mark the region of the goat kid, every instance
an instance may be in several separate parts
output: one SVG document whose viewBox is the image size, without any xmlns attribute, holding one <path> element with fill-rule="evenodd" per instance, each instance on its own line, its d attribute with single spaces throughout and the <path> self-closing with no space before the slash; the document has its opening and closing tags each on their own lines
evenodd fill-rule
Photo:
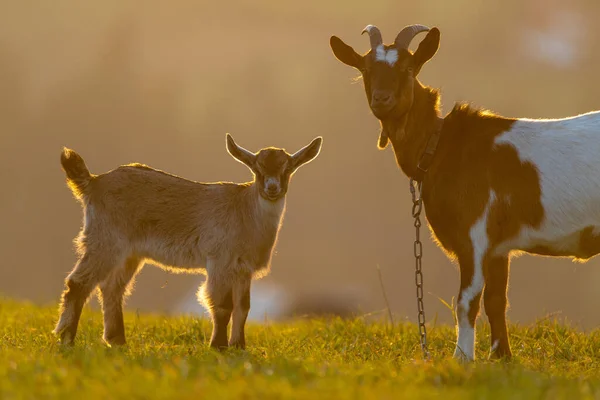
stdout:
<svg viewBox="0 0 600 400">
<path fill-rule="evenodd" d="M 457 307 L 458 327 L 454 357 L 474 360 L 475 326 L 482 296 L 491 327 L 491 358 L 511 357 L 506 321 L 507 291 L 510 256 L 524 252 L 544 256 L 569 257 L 583 262 L 600 253 L 600 111 L 562 119 L 525 119 L 507 118 L 463 104 L 457 104 L 445 118 L 440 117 L 438 92 L 421 84 L 416 77 L 424 64 L 433 57 L 439 48 L 440 30 L 420 25 L 406 26 L 397 36 L 393 44 L 384 46 L 379 29 L 369 24 L 362 33 L 369 33 L 371 49 L 361 56 L 336 36 L 331 36 L 330 45 L 339 61 L 360 70 L 371 112 L 381 121 L 381 130 L 378 147 L 383 149 L 391 142 L 397 163 L 407 176 L 422 182 L 422 196 L 427 218 L 435 240 L 451 258 L 459 260 L 460 284 Z M 424 171 L 417 167 L 429 154 L 437 134 L 439 141 L 428 169 Z M 407 49 L 413 38 L 420 32 L 428 32 L 414 53 Z"/>
<path fill-rule="evenodd" d="M 221 349 L 231 346 L 245 348 L 244 327 L 249 310 L 251 280 L 268 274 L 272 254 L 282 222 L 290 178 L 299 167 L 313 160 L 320 153 L 322 138 L 318 136 L 308 145 L 292 155 L 281 149 L 269 147 L 253 153 L 237 145 L 228 133 L 226 139 L 227 150 L 236 160 L 246 165 L 254 173 L 253 181 L 239 184 L 230 182 L 198 183 L 139 164 L 125 165 L 102 175 L 91 175 L 82 157 L 70 149 L 63 149 L 61 160 L 68 184 L 75 196 L 83 205 L 84 225 L 76 241 L 79 259 L 66 280 L 66 288 L 62 295 L 59 320 L 55 329 L 63 344 L 72 344 L 75 338 L 82 309 L 91 292 L 98 286 L 104 319 L 104 340 L 110 345 L 121 345 L 126 343 L 122 310 L 124 299 L 131 290 L 134 278 L 145 261 L 175 272 L 202 273 L 208 275 L 199 293 L 199 299 L 211 314 L 213 325 L 210 347 Z M 230 318 L 232 322 L 231 336 L 228 343 L 227 331 Z"/>
</svg>

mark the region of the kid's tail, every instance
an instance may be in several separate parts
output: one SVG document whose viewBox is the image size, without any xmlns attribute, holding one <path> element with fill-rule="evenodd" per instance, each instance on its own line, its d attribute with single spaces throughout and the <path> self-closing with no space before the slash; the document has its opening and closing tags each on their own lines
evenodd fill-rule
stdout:
<svg viewBox="0 0 600 400">
<path fill-rule="evenodd" d="M 88 169 L 82 157 L 74 151 L 68 148 L 64 147 L 61 156 L 61 165 L 67 176 L 67 184 L 72 191 L 75 197 L 81 200 L 86 193 L 86 189 L 93 178 Z"/>
</svg>

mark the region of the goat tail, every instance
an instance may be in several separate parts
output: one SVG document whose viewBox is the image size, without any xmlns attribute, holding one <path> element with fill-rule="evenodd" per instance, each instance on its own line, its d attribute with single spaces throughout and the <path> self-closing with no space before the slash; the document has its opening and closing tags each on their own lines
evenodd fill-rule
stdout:
<svg viewBox="0 0 600 400">
<path fill-rule="evenodd" d="M 74 151 L 68 148 L 64 147 L 61 156 L 61 165 L 67 176 L 67 184 L 77 199 L 81 200 L 87 192 L 89 185 L 93 178 L 88 169 L 82 157 Z"/>
</svg>

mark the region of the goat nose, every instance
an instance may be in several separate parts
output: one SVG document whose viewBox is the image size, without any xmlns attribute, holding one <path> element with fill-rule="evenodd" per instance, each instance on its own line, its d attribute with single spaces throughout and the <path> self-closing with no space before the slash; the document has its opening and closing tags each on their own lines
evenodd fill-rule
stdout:
<svg viewBox="0 0 600 400">
<path fill-rule="evenodd" d="M 385 104 L 389 102 L 391 98 L 391 93 L 387 92 L 377 91 L 373 93 L 373 99 L 375 103 L 378 103 Z"/>
<path fill-rule="evenodd" d="M 272 193 L 276 193 L 278 190 L 278 188 L 276 184 L 274 183 L 269 183 L 266 188 L 268 192 Z"/>
</svg>

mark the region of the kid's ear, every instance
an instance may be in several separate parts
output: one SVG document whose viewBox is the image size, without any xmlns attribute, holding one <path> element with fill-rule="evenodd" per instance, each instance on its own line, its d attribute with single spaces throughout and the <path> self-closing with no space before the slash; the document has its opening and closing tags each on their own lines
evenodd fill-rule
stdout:
<svg viewBox="0 0 600 400">
<path fill-rule="evenodd" d="M 294 170 L 316 158 L 320 152 L 321 147 L 322 143 L 322 137 L 317 137 L 308 145 L 299 150 L 291 156 Z"/>
<path fill-rule="evenodd" d="M 226 143 L 227 149 L 230 155 L 237 160 L 252 169 L 256 160 L 256 155 L 248 150 L 236 144 L 236 143 L 232 137 L 228 132 L 226 135 Z"/>
</svg>

